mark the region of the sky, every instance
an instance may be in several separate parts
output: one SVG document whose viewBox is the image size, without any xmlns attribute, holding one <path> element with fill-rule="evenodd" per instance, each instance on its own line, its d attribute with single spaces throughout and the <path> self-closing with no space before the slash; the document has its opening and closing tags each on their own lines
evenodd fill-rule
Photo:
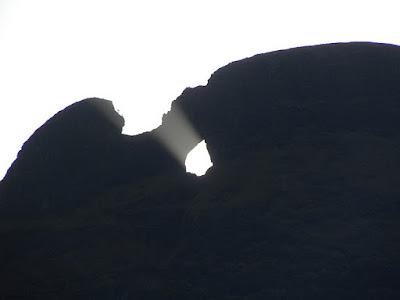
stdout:
<svg viewBox="0 0 400 300">
<path fill-rule="evenodd" d="M 35 130 L 58 111 L 75 102 L 88 97 L 98 97 L 112 100 L 119 113 L 124 116 L 126 124 L 122 133 L 132 135 L 151 130 L 160 125 L 162 116 L 170 109 L 171 102 L 178 97 L 185 88 L 206 84 L 209 77 L 214 71 L 230 62 L 264 52 L 301 46 L 335 42 L 366 41 L 400 44 L 400 21 L 396 1 L 313 1 L 269 1 L 201 0 L 138 1 L 108 0 L 0 0 L 0 180 L 4 176 L 23 144 Z M 192 172 L 210 165 L 209 158 L 204 155 L 195 155 L 187 165 Z"/>
</svg>

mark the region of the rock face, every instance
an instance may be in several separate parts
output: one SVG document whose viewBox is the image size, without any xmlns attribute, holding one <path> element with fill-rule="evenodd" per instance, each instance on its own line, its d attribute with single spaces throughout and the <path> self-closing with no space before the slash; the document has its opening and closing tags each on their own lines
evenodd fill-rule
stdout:
<svg viewBox="0 0 400 300">
<path fill-rule="evenodd" d="M 258 55 L 249 59 L 235 62 L 216 71 L 209 80 L 207 86 L 188 89 L 175 101 L 169 114 L 174 115 L 174 107 L 179 107 L 206 140 L 214 164 L 251 152 L 261 146 L 272 147 L 292 143 L 294 139 L 302 137 L 309 138 L 318 135 L 331 134 L 343 132 L 362 132 L 375 135 L 394 136 L 398 135 L 400 106 L 399 101 L 400 88 L 399 81 L 400 68 L 398 47 L 375 44 L 350 43 L 350 44 L 325 45 L 281 51 Z M 165 118 L 165 124 L 169 119 L 168 114 Z"/>
<path fill-rule="evenodd" d="M 99 99 L 89 99 L 76 103 L 57 114 L 40 128 L 25 144 L 0 186 L 0 235 L 4 245 L 0 251 L 2 284 L 0 294 L 11 299 L 93 298 L 98 299 L 335 299 L 340 298 L 399 299 L 400 252 L 400 174 L 400 47 L 369 43 L 348 43 L 306 47 L 263 54 L 229 64 L 213 73 L 207 85 L 185 90 L 172 104 L 171 111 L 164 115 L 162 125 L 153 131 L 132 137 L 121 135 L 123 120 L 113 109 L 111 102 Z M 214 165 L 203 178 L 186 174 L 182 162 L 189 151 L 204 138 Z"/>
<path fill-rule="evenodd" d="M 114 110 L 111 102 L 98 99 L 89 99 L 75 104 L 58 113 L 35 132 L 29 140 L 24 144 L 22 150 L 18 153 L 18 158 L 7 173 L 4 182 L 13 201 L 22 203 L 5 203 L 9 205 L 19 207 L 28 205 L 30 209 L 39 204 L 45 206 L 49 205 L 48 201 L 42 199 L 57 197 L 57 191 L 61 191 L 65 194 L 74 194 L 76 185 L 87 185 L 88 189 L 92 185 L 104 181 L 105 175 L 101 167 L 113 156 L 114 148 L 120 136 L 124 121 Z"/>
</svg>

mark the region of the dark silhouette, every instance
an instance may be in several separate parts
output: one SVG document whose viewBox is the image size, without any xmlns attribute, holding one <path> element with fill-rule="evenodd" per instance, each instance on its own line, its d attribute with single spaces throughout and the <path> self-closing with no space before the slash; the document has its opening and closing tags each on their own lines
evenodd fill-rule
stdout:
<svg viewBox="0 0 400 300">
<path fill-rule="evenodd" d="M 74 104 L 57 114 L 36 131 L 24 145 L 0 186 L 0 279 L 0 295 L 8 299 L 301 299 L 399 299 L 400 257 L 400 175 L 400 48 L 393 45 L 366 43 L 343 43 L 299 48 L 263 54 L 229 64 L 213 73 L 206 86 L 187 89 L 173 103 L 158 129 L 136 136 L 122 136 L 123 118 L 116 113 L 110 100 L 88 99 Z M 189 151 L 204 138 L 214 166 L 202 178 L 186 173 L 182 162 Z M 183 134 L 176 121 L 182 113 L 198 135 L 189 137 Z M 163 143 L 161 137 L 181 137 L 174 156 Z"/>
</svg>

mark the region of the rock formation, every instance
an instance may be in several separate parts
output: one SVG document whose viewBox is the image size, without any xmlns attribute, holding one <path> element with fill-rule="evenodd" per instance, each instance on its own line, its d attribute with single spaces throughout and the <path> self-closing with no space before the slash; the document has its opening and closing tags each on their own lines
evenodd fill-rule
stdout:
<svg viewBox="0 0 400 300">
<path fill-rule="evenodd" d="M 99 99 L 87 99 L 72 105 L 51 118 L 27 141 L 0 186 L 0 235 L 3 246 L 0 250 L 2 284 L 0 294 L 9 299 L 88 299 L 339 299 L 399 299 L 400 252 L 400 175 L 400 48 L 392 45 L 368 43 L 344 43 L 298 48 L 262 54 L 229 64 L 213 73 L 207 85 L 185 90 L 173 103 L 158 129 L 136 136 L 122 136 L 123 118 L 114 111 L 111 102 Z M 202 178 L 187 174 L 182 163 L 188 152 L 204 138 L 214 166 Z"/>
</svg>

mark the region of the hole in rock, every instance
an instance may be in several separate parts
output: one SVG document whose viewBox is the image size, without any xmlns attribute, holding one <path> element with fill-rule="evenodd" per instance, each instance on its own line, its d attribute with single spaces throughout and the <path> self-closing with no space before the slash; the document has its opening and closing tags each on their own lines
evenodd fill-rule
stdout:
<svg viewBox="0 0 400 300">
<path fill-rule="evenodd" d="M 203 140 L 195 147 L 189 152 L 187 156 L 185 161 L 186 169 L 187 172 L 193 173 L 198 176 L 200 176 L 204 175 L 209 168 L 213 165 L 210 158 L 206 145 L 205 141 Z"/>
</svg>

